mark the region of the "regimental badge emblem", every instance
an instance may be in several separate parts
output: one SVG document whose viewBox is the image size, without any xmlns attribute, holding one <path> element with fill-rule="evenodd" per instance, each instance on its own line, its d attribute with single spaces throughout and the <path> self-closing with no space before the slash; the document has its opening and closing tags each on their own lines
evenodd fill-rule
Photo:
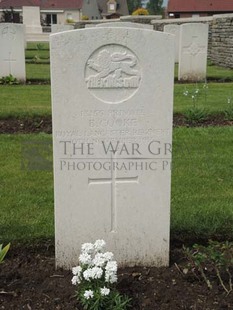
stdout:
<svg viewBox="0 0 233 310">
<path fill-rule="evenodd" d="M 100 48 L 93 53 L 89 58 L 86 64 L 85 71 L 85 80 L 87 87 L 96 98 L 107 103 L 119 103 L 127 100 L 136 93 L 140 85 L 141 79 L 141 73 L 139 61 L 134 53 L 124 46 L 113 44 L 115 45 L 107 45 Z"/>
<path fill-rule="evenodd" d="M 12 27 L 8 26 L 7 26 L 3 28 L 2 31 L 2 36 L 4 39 L 11 40 L 15 40 L 16 36 L 16 32 Z"/>
</svg>

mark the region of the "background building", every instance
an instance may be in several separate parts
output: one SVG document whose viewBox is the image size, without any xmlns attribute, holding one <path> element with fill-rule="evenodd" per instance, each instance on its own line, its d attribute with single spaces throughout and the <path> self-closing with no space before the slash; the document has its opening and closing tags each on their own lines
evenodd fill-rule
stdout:
<svg viewBox="0 0 233 310">
<path fill-rule="evenodd" d="M 41 19 L 41 23 L 45 26 L 50 26 L 54 24 L 64 24 L 66 23 L 80 21 L 83 15 L 87 16 L 89 20 L 105 18 L 109 19 L 112 18 L 117 18 L 124 15 L 129 15 L 127 0 L 0 0 L 0 21 L 9 22 L 14 22 L 18 23 L 22 22 L 22 6 L 35 6 L 40 8 Z M 6 11 L 7 13 L 7 19 L 6 21 Z"/>
<path fill-rule="evenodd" d="M 178 18 L 187 17 L 210 16 L 217 14 L 232 13 L 233 11 L 233 0 L 169 0 L 168 4 L 167 11 L 169 17 Z"/>
</svg>

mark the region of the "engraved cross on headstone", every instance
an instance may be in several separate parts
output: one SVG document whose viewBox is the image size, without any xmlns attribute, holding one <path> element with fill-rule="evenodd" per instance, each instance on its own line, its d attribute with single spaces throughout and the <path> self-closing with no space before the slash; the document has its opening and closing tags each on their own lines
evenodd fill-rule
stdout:
<svg viewBox="0 0 233 310">
<path fill-rule="evenodd" d="M 186 54 L 190 54 L 193 58 L 194 57 L 198 54 L 205 51 L 205 47 L 204 45 L 200 45 L 197 41 L 198 41 L 198 36 L 192 36 L 192 43 L 187 46 L 186 47 L 185 45 L 183 49 Z"/>
<path fill-rule="evenodd" d="M 189 55 L 190 59 L 190 65 L 191 73 L 193 74 L 194 65 L 198 60 L 199 59 L 195 59 L 197 55 L 203 53 L 205 50 L 205 45 L 201 45 L 198 41 L 198 36 L 192 36 L 192 44 L 191 42 L 188 46 L 184 46 L 183 49 L 183 53 L 187 55 Z"/>
<path fill-rule="evenodd" d="M 137 183 L 138 185 L 138 176 L 134 177 L 116 177 L 116 170 L 113 171 L 113 164 L 112 166 L 113 160 L 111 156 L 111 177 L 109 178 L 88 178 L 88 183 L 89 185 L 96 184 L 104 185 L 105 184 L 111 184 L 111 232 L 116 232 L 117 230 L 117 208 L 116 189 L 116 185 L 120 183 Z"/>
<path fill-rule="evenodd" d="M 9 73 L 12 74 L 12 62 L 16 62 L 16 59 L 12 58 L 11 55 L 12 57 L 11 52 L 9 52 L 9 57 L 6 57 L 8 58 L 3 60 L 7 62 L 8 62 L 9 66 Z"/>
<path fill-rule="evenodd" d="M 12 30 L 12 27 L 6 26 L 8 27 L 3 28 L 2 33 L 3 38 L 7 40 L 11 40 L 9 41 L 15 40 L 16 36 L 16 32 L 13 28 Z"/>
</svg>

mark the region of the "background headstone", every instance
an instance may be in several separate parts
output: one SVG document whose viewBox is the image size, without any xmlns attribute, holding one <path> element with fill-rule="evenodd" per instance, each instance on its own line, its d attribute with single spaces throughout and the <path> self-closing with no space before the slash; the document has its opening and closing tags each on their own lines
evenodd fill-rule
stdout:
<svg viewBox="0 0 233 310">
<path fill-rule="evenodd" d="M 0 77 L 7 76 L 11 74 L 18 79 L 23 81 L 26 79 L 25 66 L 25 53 L 24 49 L 25 45 L 24 26 L 19 24 L 9 23 L 0 23 Z"/>
<path fill-rule="evenodd" d="M 179 59 L 179 52 L 180 36 L 180 25 L 165 25 L 164 28 L 164 32 L 172 34 L 175 36 L 175 62 L 178 63 Z"/>
<path fill-rule="evenodd" d="M 144 24 L 128 22 L 109 22 L 107 23 L 97 24 L 96 27 L 118 27 L 135 28 L 146 29 L 153 30 L 153 26 L 148 24 Z"/>
<path fill-rule="evenodd" d="M 55 24 L 53 25 L 51 25 L 51 32 L 53 33 L 57 33 L 66 31 L 73 30 L 74 28 L 74 26 L 73 25 Z"/>
<path fill-rule="evenodd" d="M 206 79 L 207 59 L 208 37 L 208 24 L 198 23 L 190 23 L 181 25 L 180 38 L 179 63 L 178 79 L 186 81 L 200 81 Z"/>
<path fill-rule="evenodd" d="M 42 28 L 40 18 L 40 7 L 32 6 L 24 6 L 22 7 L 23 11 L 23 24 L 25 25 L 26 29 L 26 34 L 33 34 L 42 33 Z"/>
<path fill-rule="evenodd" d="M 171 173 L 170 169 L 172 136 L 174 61 L 174 36 L 159 32 L 130 28 L 99 28 L 79 30 L 51 35 L 51 55 L 54 153 L 56 264 L 66 268 L 76 264 L 82 243 L 103 239 L 107 242 L 109 250 L 114 252 L 119 265 L 140 265 L 161 266 L 168 265 L 169 259 L 170 213 L 170 183 Z"/>
</svg>

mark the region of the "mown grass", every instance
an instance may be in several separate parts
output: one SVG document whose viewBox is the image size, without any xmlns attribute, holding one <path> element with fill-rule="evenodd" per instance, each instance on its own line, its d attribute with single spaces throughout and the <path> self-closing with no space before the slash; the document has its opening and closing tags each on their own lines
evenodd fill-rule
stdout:
<svg viewBox="0 0 233 310">
<path fill-rule="evenodd" d="M 22 158 L 21 154 L 23 143 L 37 141 L 51 141 L 51 136 L 41 135 L 0 135 L 0 157 L 2 165 L 0 171 L 0 197 L 1 201 L 0 208 L 0 230 L 1 240 L 13 240 L 18 239 L 26 241 L 35 238 L 46 237 L 50 237 L 54 235 L 53 218 L 53 182 L 52 171 L 31 171 L 21 170 Z"/>
<path fill-rule="evenodd" d="M 23 117 L 44 116 L 51 115 L 51 104 L 50 85 L 15 85 L 13 86 L 0 86 L 0 118 L 16 117 Z"/>
<path fill-rule="evenodd" d="M 42 82 L 46 82 L 50 81 L 50 65 L 46 64 L 39 64 L 33 63 L 35 64 L 29 63 L 27 63 L 26 66 L 26 79 L 32 81 L 36 81 L 40 80 Z"/>
<path fill-rule="evenodd" d="M 178 128 L 174 130 L 173 159 L 172 186 L 172 213 L 171 230 L 173 235 L 195 236 L 201 238 L 205 238 L 217 236 L 233 238 L 233 170 L 232 151 L 233 153 L 233 127 L 210 127 L 208 128 Z"/>
<path fill-rule="evenodd" d="M 172 188 L 171 236 L 206 238 L 217 236 L 233 239 L 233 180 L 232 176 L 233 170 L 233 163 L 232 159 L 233 147 L 233 127 L 216 127 L 214 128 L 178 128 L 174 130 Z M 25 155 L 22 157 L 21 147 L 26 142 L 51 142 L 51 136 L 43 134 L 31 135 L 0 135 L 0 157 L 2 164 L 0 172 L 0 194 L 1 198 L 0 213 L 0 223 L 1 241 L 25 240 L 29 241 L 36 238 L 49 238 L 54 236 L 53 187 L 53 180 L 52 171 L 31 171 L 21 170 L 21 162 L 27 162 Z M 52 149 L 47 157 L 52 158 Z"/>
<path fill-rule="evenodd" d="M 0 118 L 11 117 L 18 117 L 51 115 L 51 102 L 50 85 L 19 85 L 15 86 L 0 86 Z M 175 84 L 174 93 L 174 113 L 183 113 L 193 105 L 192 95 L 198 87 L 199 91 L 197 97 L 196 104 L 203 107 L 211 114 L 220 113 L 226 110 L 229 106 L 228 101 L 229 97 L 232 103 L 233 101 L 233 83 L 208 83 L 208 89 L 203 89 L 204 83 L 200 83 L 198 84 Z M 189 92 L 188 96 L 184 95 L 185 90 Z M 35 66 L 29 64 L 26 68 L 30 70 L 28 66 L 33 66 L 33 71 Z M 31 74 L 35 76 L 34 70 Z"/>
<path fill-rule="evenodd" d="M 218 79 L 224 81 L 226 80 L 231 81 L 233 82 L 233 69 L 222 67 L 217 66 L 213 65 L 209 65 L 208 67 L 207 65 L 207 79 Z"/>
<path fill-rule="evenodd" d="M 208 64 L 207 67 L 207 80 L 214 80 L 231 81 L 233 82 L 233 69 L 222 67 L 217 66 L 212 64 Z M 176 64 L 175 67 L 175 80 L 179 79 L 178 78 L 178 64 Z"/>
<path fill-rule="evenodd" d="M 27 50 L 49 50 L 49 42 L 27 42 Z"/>
<path fill-rule="evenodd" d="M 184 113 L 188 108 L 192 107 L 194 103 L 198 106 L 205 108 L 207 112 L 211 114 L 220 113 L 224 111 L 229 107 L 229 102 L 228 104 L 229 98 L 233 103 L 233 83 L 207 83 L 209 84 L 201 83 L 194 84 L 175 84 L 174 91 L 174 113 Z"/>
<path fill-rule="evenodd" d="M 25 52 L 26 68 L 26 77 L 28 81 L 43 81 L 47 82 L 50 81 L 50 60 L 49 43 L 41 42 L 28 42 L 27 44 L 27 48 Z"/>
<path fill-rule="evenodd" d="M 25 58 L 28 59 L 32 59 L 36 57 L 40 58 L 41 59 L 49 59 L 50 55 L 49 54 L 49 50 L 26 50 L 25 54 Z"/>
</svg>

